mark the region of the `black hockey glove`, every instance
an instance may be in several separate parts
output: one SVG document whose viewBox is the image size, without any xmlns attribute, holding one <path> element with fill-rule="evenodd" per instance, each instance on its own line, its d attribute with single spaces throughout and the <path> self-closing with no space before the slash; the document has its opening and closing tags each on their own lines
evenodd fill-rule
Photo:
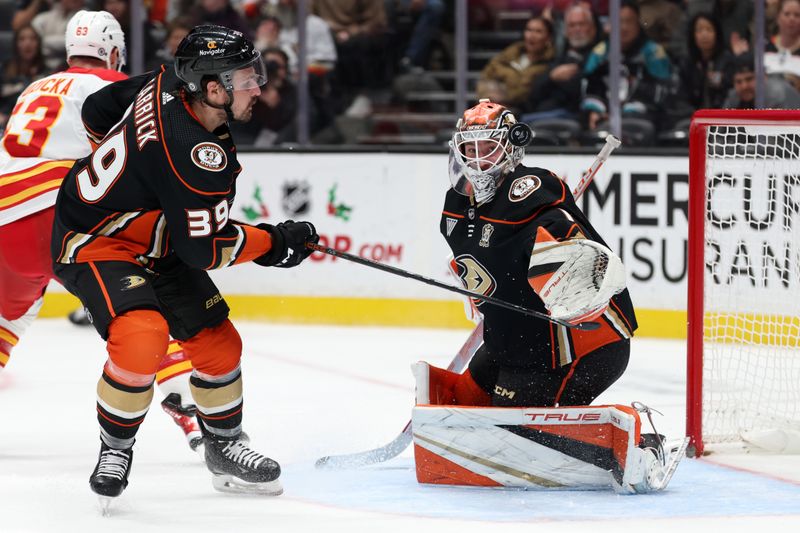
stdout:
<svg viewBox="0 0 800 533">
<path fill-rule="evenodd" d="M 256 226 L 269 232 L 272 239 L 272 248 L 268 252 L 253 261 L 262 266 L 273 266 L 285 268 L 290 268 L 298 265 L 314 251 L 305 247 L 307 243 L 317 243 L 319 238 L 313 225 L 309 222 L 295 222 L 290 219 L 275 226 L 263 223 Z"/>
</svg>

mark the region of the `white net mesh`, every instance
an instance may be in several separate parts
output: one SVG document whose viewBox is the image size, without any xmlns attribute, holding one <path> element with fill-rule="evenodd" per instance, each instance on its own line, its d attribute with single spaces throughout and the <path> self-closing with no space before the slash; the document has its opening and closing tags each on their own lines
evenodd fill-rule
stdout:
<svg viewBox="0 0 800 533">
<path fill-rule="evenodd" d="M 703 439 L 706 444 L 752 441 L 776 431 L 800 433 L 800 127 L 781 124 L 766 126 L 708 126 L 706 151 L 706 188 L 703 361 Z"/>
</svg>

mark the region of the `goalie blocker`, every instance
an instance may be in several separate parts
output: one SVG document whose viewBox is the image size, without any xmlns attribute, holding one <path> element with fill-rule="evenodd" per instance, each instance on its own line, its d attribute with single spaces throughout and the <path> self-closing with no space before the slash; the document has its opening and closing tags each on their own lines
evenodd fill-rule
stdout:
<svg viewBox="0 0 800 533">
<path fill-rule="evenodd" d="M 430 387 L 431 371 L 437 372 L 434 382 L 441 378 L 440 371 L 421 361 L 413 367 L 417 382 L 417 402 L 412 415 L 413 437 L 417 478 L 420 483 L 434 484 L 532 489 L 594 489 L 611 488 L 623 494 L 645 493 L 664 490 L 686 450 L 687 439 L 666 443 L 656 434 L 642 435 L 640 418 L 636 409 L 623 405 L 544 408 L 496 408 L 434 405 L 443 398 L 431 394 L 438 386 Z"/>
</svg>

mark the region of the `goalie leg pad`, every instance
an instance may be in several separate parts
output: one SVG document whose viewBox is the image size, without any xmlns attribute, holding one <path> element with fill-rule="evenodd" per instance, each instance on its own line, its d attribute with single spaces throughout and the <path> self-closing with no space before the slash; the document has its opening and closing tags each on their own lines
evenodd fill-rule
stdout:
<svg viewBox="0 0 800 533">
<path fill-rule="evenodd" d="M 447 370 L 432 366 L 425 362 L 419 362 L 411 366 L 416 380 L 416 404 L 421 405 L 458 405 L 485 406 L 492 405 L 489 396 L 474 380 L 469 370 L 462 374 L 458 374 Z"/>
</svg>

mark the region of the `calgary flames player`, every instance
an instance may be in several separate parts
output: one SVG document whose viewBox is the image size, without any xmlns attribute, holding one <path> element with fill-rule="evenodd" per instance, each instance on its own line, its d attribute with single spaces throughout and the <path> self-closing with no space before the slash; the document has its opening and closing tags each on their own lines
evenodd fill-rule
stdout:
<svg viewBox="0 0 800 533">
<path fill-rule="evenodd" d="M 53 277 L 50 244 L 56 196 L 62 180 L 76 159 L 90 155 L 92 148 L 81 120 L 81 109 L 88 96 L 111 83 L 128 77 L 120 71 L 125 62 L 124 34 L 113 15 L 103 11 L 79 11 L 69 22 L 65 35 L 68 69 L 32 83 L 20 96 L 9 119 L 0 150 L 0 370 L 7 365 L 13 348 L 39 312 L 48 283 Z M 191 364 L 178 344 L 172 342 L 169 355 L 159 369 L 158 382 L 165 397 L 162 407 L 183 430 L 193 450 L 202 444 L 201 432 L 193 416 L 195 408 L 190 399 L 188 380 Z"/>
<path fill-rule="evenodd" d="M 422 363 L 416 364 L 417 400 L 413 423 L 419 480 L 444 483 L 518 485 L 568 486 L 588 482 L 587 471 L 598 475 L 591 482 L 607 480 L 628 493 L 662 489 L 671 474 L 661 437 L 655 433 L 642 441 L 657 453 L 644 453 L 640 445 L 639 419 L 636 409 L 619 406 L 613 411 L 586 407 L 624 373 L 629 359 L 631 338 L 638 325 L 625 282 L 624 267 L 576 204 L 565 182 L 546 169 L 527 167 L 521 163 L 531 131 L 501 105 L 483 100 L 462 115 L 451 142 L 451 188 L 446 195 L 440 229 L 454 256 L 450 267 L 468 289 L 542 312 L 567 323 L 597 322 L 599 327 L 590 331 L 578 330 L 474 300 L 483 316 L 484 337 L 465 374 L 457 374 Z M 562 408 L 591 409 L 590 414 L 540 409 L 527 419 L 525 408 Z M 447 409 L 424 407 L 429 405 L 507 407 L 524 409 Z M 557 465 L 574 464 L 580 475 L 572 475 Z M 498 458 L 510 450 L 517 450 L 519 457 Z M 511 469 L 520 476 L 508 476 L 506 469 Z M 616 438 L 611 420 L 618 422 Z"/>
</svg>

